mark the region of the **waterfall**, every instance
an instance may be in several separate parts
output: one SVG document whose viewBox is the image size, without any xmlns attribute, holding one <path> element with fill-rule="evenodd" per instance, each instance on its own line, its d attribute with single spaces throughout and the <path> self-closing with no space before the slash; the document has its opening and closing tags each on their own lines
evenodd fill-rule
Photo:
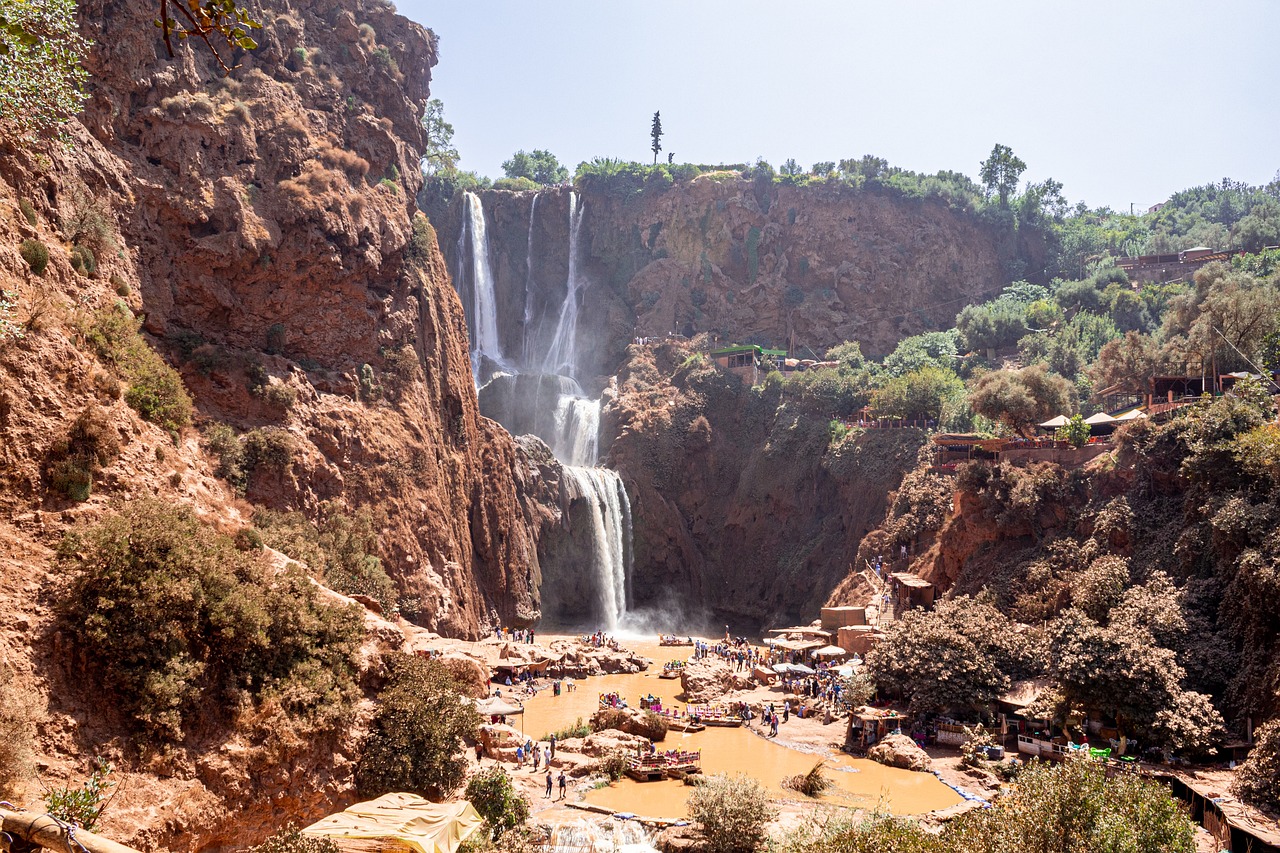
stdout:
<svg viewBox="0 0 1280 853">
<path fill-rule="evenodd" d="M 630 821 L 602 821 L 595 823 L 585 820 L 574 823 L 559 824 L 553 828 L 549 844 L 543 849 L 551 853 L 653 853 L 657 850 L 652 843 L 653 833 L 637 823 Z"/>
<path fill-rule="evenodd" d="M 581 499 L 585 501 L 590 516 L 594 557 L 594 585 L 596 613 L 604 630 L 616 631 L 626 611 L 631 557 L 629 545 L 631 538 L 630 504 L 620 477 L 616 472 L 601 467 L 582 467 L 567 465 L 562 468 L 567 486 Z"/>
<path fill-rule="evenodd" d="M 523 363 L 527 365 L 530 361 L 530 327 L 533 321 L 533 295 L 534 289 L 533 266 L 534 227 L 536 215 L 536 210 L 540 194 L 535 192 L 531 205 L 527 241 L 524 315 L 522 320 L 523 338 Z"/>
<path fill-rule="evenodd" d="M 498 329 L 497 306 L 493 275 L 489 257 L 489 251 L 483 207 L 480 198 L 474 193 L 467 191 L 464 196 L 467 207 L 467 216 L 464 221 L 464 230 L 459 242 L 459 258 L 463 257 L 465 237 L 470 236 L 473 308 L 474 339 L 472 343 L 473 373 L 479 378 L 485 357 L 501 365 L 505 365 Z"/>
<path fill-rule="evenodd" d="M 596 465 L 598 454 L 598 437 L 600 410 L 600 400 L 592 400 L 578 396 L 562 395 L 557 402 L 553 416 L 554 432 L 552 447 L 554 455 L 564 464 L 583 467 Z"/>
<path fill-rule="evenodd" d="M 473 370 L 478 384 L 483 371 L 487 380 L 480 397 L 492 401 L 485 415 L 503 414 L 498 419 L 512 431 L 530 429 L 545 440 L 562 467 L 562 507 L 566 520 L 573 519 L 571 534 L 591 555 L 585 578 L 574 573 L 562 581 L 574 587 L 581 598 L 563 599 L 593 612 L 573 615 L 592 619 L 605 630 L 617 631 L 627 610 L 632 560 L 632 522 L 630 505 L 624 484 L 617 472 L 598 466 L 601 400 L 589 398 L 577 381 L 578 345 L 577 322 L 586 281 L 579 271 L 579 235 L 584 211 L 576 192 L 568 192 L 569 217 L 568 274 L 564 298 L 547 353 L 538 359 L 545 319 L 536 315 L 534 220 L 540 195 L 533 196 L 526 245 L 522 354 L 511 363 L 505 359 L 498 335 L 499 310 L 481 199 L 471 191 L 465 194 L 466 209 L 458 245 L 460 284 L 470 272 L 472 288 L 471 313 Z M 483 360 L 497 363 L 509 374 L 488 379 Z"/>
<path fill-rule="evenodd" d="M 565 298 L 562 304 L 551 345 L 543 365 L 543 371 L 547 373 L 560 373 L 571 376 L 576 376 L 577 319 L 578 321 L 580 279 L 578 273 L 578 237 L 582 219 L 582 209 L 578 204 L 577 194 L 570 190 L 569 201 L 569 222 L 568 273 Z"/>
</svg>

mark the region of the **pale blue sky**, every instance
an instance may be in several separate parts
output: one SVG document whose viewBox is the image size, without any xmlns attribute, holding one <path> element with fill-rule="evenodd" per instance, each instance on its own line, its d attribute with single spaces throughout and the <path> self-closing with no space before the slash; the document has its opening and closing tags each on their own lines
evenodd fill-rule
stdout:
<svg viewBox="0 0 1280 853">
<path fill-rule="evenodd" d="M 1123 208 L 1154 205 L 1176 190 L 1225 177 L 1266 184 L 1280 168 L 1280 0 L 1227 0 L 1220 2 L 1096 0 L 954 0 L 950 2 L 698 0 L 595 0 L 397 0 L 400 12 L 437 31 L 441 61 L 433 72 L 432 95 L 443 99 L 464 167 L 496 178 L 502 161 L 517 149 L 548 148 L 570 167 L 598 155 L 650 161 L 648 129 L 653 110 L 662 111 L 665 149 L 684 162 L 744 162 L 762 156 L 776 166 L 790 156 L 805 164 L 872 153 L 919 172 L 954 168 L 976 178 L 979 163 L 997 141 L 1010 146 L 1029 166 L 1023 180 L 1062 180 L 1068 199 Z"/>
</svg>

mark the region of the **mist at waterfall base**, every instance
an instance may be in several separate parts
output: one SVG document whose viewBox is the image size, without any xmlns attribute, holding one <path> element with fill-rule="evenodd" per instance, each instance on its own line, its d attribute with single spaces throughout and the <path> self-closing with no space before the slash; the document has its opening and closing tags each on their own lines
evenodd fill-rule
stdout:
<svg viewBox="0 0 1280 853">
<path fill-rule="evenodd" d="M 630 501 L 620 475 L 599 464 L 600 397 L 584 392 L 581 373 L 586 345 L 579 324 L 583 301 L 591 283 L 582 269 L 581 231 L 586 212 L 576 192 L 568 191 L 568 246 L 538 247 L 534 234 L 541 192 L 531 198 L 522 299 L 501 299 L 494 276 L 488 226 L 482 200 L 476 193 L 465 192 L 463 226 L 457 244 L 458 273 L 455 280 L 464 303 L 472 345 L 471 359 L 482 411 L 516 435 L 534 435 L 544 441 L 563 468 L 560 501 L 567 528 L 589 544 L 587 557 L 569 553 L 543 565 L 543 628 L 601 629 L 616 635 L 644 635 L 687 628 L 686 615 L 676 602 L 642 611 L 631 611 L 632 533 Z M 534 273 L 543 250 L 567 252 L 567 274 L 562 293 Z M 502 305 L 519 305 L 520 341 L 504 347 Z M 554 592 L 562 601 L 547 600 Z"/>
</svg>

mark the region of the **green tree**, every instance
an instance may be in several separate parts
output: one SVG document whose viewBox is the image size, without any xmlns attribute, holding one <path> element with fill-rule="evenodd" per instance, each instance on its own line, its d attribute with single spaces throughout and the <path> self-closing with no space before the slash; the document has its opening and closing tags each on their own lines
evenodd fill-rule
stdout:
<svg viewBox="0 0 1280 853">
<path fill-rule="evenodd" d="M 568 180 L 568 171 L 551 152 L 539 148 L 530 153 L 520 150 L 501 165 L 506 176 L 511 179 L 526 178 L 539 184 L 546 185 L 561 184 Z"/>
<path fill-rule="evenodd" d="M 424 105 L 421 123 L 424 130 L 423 170 L 429 175 L 454 170 L 460 157 L 457 150 L 452 145 L 454 130 L 453 125 L 445 120 L 443 102 L 436 98 L 427 101 Z"/>
<path fill-rule="evenodd" d="M 926 366 L 901 376 L 892 377 L 883 386 L 872 393 L 871 404 L 876 412 L 888 417 L 917 419 L 918 418 L 942 420 L 944 411 L 963 398 L 964 384 L 952 370 L 931 365 Z"/>
<path fill-rule="evenodd" d="M 1026 168 L 1026 163 L 1017 157 L 1008 146 L 996 144 L 988 158 L 980 164 L 980 179 L 989 197 L 993 193 L 997 194 L 1001 208 L 1007 208 L 1010 196 L 1016 191 L 1020 177 Z"/>
<path fill-rule="evenodd" d="M 1080 757 L 1057 764 L 1041 763 L 1031 765 L 1018 774 L 1016 789 L 991 809 L 976 810 L 955 821 L 944 833 L 942 850 L 957 853 L 1062 853 L 1068 851 L 1134 851 L 1138 853 L 1193 853 L 1196 849 L 1193 824 L 1165 786 L 1128 773 L 1109 778 L 1105 765 Z"/>
<path fill-rule="evenodd" d="M 0 137 L 30 143 L 55 131 L 80 112 L 84 98 L 83 85 L 88 76 L 81 64 L 91 44 L 81 36 L 77 22 L 75 0 L 0 0 Z"/>
<path fill-rule="evenodd" d="M 780 168 L 780 174 L 791 177 L 802 175 L 804 172 L 803 167 L 793 158 L 789 158 L 784 162 Z"/>
<path fill-rule="evenodd" d="M 890 625 L 885 638 L 866 657 L 867 671 L 880 689 L 901 693 L 916 711 L 982 711 L 1010 686 L 1010 678 L 1026 677 L 1034 672 L 1032 649 L 1010 620 L 988 603 L 964 596 L 938 602 L 934 610 L 912 609 Z"/>
<path fill-rule="evenodd" d="M 480 719 L 475 709 L 464 701 L 459 684 L 441 662 L 397 653 L 386 657 L 389 673 L 388 684 L 379 695 L 378 706 L 356 773 L 357 784 L 362 796 L 373 797 L 392 791 L 407 791 L 435 799 L 452 794 L 465 778 L 466 760 L 463 754 L 465 739 L 475 739 Z"/>
<path fill-rule="evenodd" d="M 464 796 L 487 822 L 491 835 L 496 840 L 507 831 L 523 825 L 527 820 L 530 814 L 528 801 L 515 790 L 511 779 L 501 766 L 480 771 L 468 781 Z"/>
<path fill-rule="evenodd" d="M 663 134 L 663 130 L 660 118 L 660 111 L 655 111 L 652 121 L 650 134 L 652 142 L 651 146 L 654 156 L 654 165 L 656 165 L 658 153 L 662 150 L 661 139 Z"/>
<path fill-rule="evenodd" d="M 1088 443 L 1091 430 L 1091 425 L 1084 422 L 1080 414 L 1073 414 L 1066 425 L 1059 428 L 1056 433 L 1055 438 L 1060 441 L 1065 441 L 1073 447 L 1078 448 Z"/>
<path fill-rule="evenodd" d="M 1102 626 L 1078 609 L 1068 609 L 1049 626 L 1051 672 L 1069 703 L 1105 713 L 1116 720 L 1121 732 L 1140 734 L 1157 745 L 1173 749 L 1204 750 L 1222 735 L 1222 720 L 1207 696 L 1181 687 L 1186 674 L 1173 651 L 1158 645 L 1153 634 L 1131 619 L 1119 619 L 1111 613 L 1111 625 Z"/>
<path fill-rule="evenodd" d="M 980 375 L 972 384 L 968 399 L 973 411 L 993 421 L 999 421 L 1015 432 L 1022 432 L 1034 425 L 1054 416 L 1074 409 L 1074 389 L 1066 379 L 1048 371 L 1045 365 L 1038 364 L 1017 370 L 995 370 Z"/>
<path fill-rule="evenodd" d="M 1256 742 L 1245 763 L 1236 776 L 1234 790 L 1241 798 L 1256 805 L 1273 810 L 1280 810 L 1280 720 L 1272 720 L 1258 727 L 1255 733 Z"/>
<path fill-rule="evenodd" d="M 991 351 L 1012 346 L 1027 332 L 1025 308 L 1014 300 L 998 299 L 981 305 L 967 305 L 956 318 L 956 330 L 959 336 L 959 344 L 967 351 Z"/>
<path fill-rule="evenodd" d="M 954 368 L 957 352 L 957 334 L 954 329 L 943 332 L 929 332 L 905 338 L 900 342 L 892 353 L 884 358 L 883 365 L 886 372 L 892 376 L 900 376 L 930 365 L 949 370 Z"/>
</svg>

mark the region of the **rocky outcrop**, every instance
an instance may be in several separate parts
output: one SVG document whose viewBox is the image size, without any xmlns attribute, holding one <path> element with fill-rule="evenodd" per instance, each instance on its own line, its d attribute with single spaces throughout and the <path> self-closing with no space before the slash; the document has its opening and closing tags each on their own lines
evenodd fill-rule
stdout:
<svg viewBox="0 0 1280 853">
<path fill-rule="evenodd" d="M 111 837 L 148 849 L 190 850 L 253 845 L 288 821 L 303 823 L 354 801 L 353 769 L 372 707 L 367 701 L 343 724 L 320 732 L 271 709 L 236 711 L 236 731 L 204 730 L 173 750 L 150 753 L 128 739 L 129 727 L 108 704 L 84 695 L 85 678 L 50 617 L 50 593 L 61 578 L 53 553 L 63 533 L 141 495 L 192 506 L 203 519 L 230 532 L 246 527 L 258 506 L 317 515 L 324 504 L 375 510 L 380 557 L 397 588 L 405 615 L 441 633 L 475 637 L 492 621 L 531 623 L 538 618 L 535 530 L 551 518 L 538 502 L 537 472 L 498 425 L 480 415 L 470 371 L 464 316 L 429 223 L 413 214 L 422 134 L 418 121 L 435 59 L 434 36 L 372 0 L 283 2 L 264 12 L 259 50 L 235 54 L 241 66 L 224 79 L 194 40 L 167 61 L 152 26 L 154 7 L 108 0 L 79 3 L 84 32 L 91 40 L 89 98 L 82 118 L 67 127 L 73 144 L 24 148 L 0 140 L 0 229 L 13 238 L 0 247 L 0 288 L 13 295 L 22 338 L 0 340 L 0 531 L 6 563 L 0 571 L 0 660 L 12 685 L 33 696 L 40 711 L 36 749 L 46 783 L 79 785 L 91 754 L 116 760 L 120 791 L 105 822 Z M 172 433 L 140 419 L 85 335 L 95 313 L 119 302 L 141 318 L 146 342 L 179 371 L 195 403 L 195 425 Z M 97 472 L 89 500 L 76 504 L 52 489 L 47 471 L 51 451 L 85 409 L 98 411 L 121 450 Z M 216 472 L 199 429 L 224 422 L 240 433 L 269 426 L 287 437 L 288 457 L 272 470 L 250 470 L 242 494 Z M 23 238 L 45 242 L 52 260 L 42 276 L 30 271 L 16 249 Z M 91 241 L 98 269 L 90 275 L 72 270 L 72 249 Z M 373 651 L 363 661 L 371 694 L 381 674 Z"/>
<path fill-rule="evenodd" d="M 64 211 L 76 179 L 120 214 L 120 242 L 147 331 L 158 342 L 181 342 L 165 351 L 178 362 L 202 416 L 244 429 L 271 424 L 287 429 L 299 449 L 283 476 L 251 478 L 246 497 L 255 504 L 314 513 L 325 500 L 385 510 L 380 555 L 417 621 L 438 631 L 472 636 L 495 616 L 513 624 L 535 619 L 536 552 L 522 503 L 516 451 L 503 431 L 479 415 L 470 373 L 463 315 L 429 225 L 413 220 L 423 138 L 419 118 L 436 56 L 434 36 L 382 4 L 309 0 L 267 10 L 258 50 L 238 53 L 239 68 L 221 80 L 206 52 L 183 46 L 176 61 L 158 59 L 155 40 L 136 36 L 149 30 L 153 11 L 142 6 L 95 0 L 82 6 L 87 33 L 97 45 L 89 61 L 92 96 L 82 121 L 90 136 L 52 175 L 32 163 L 6 171 L 16 194 L 36 201 L 38 214 L 56 215 L 46 197 Z M 288 389 L 291 406 L 251 390 L 255 385 Z"/>
<path fill-rule="evenodd" d="M 593 647 L 584 645 L 574 640 L 557 640 L 551 644 L 551 653 L 559 658 L 556 664 L 557 673 L 572 677 L 584 677 L 603 674 L 632 674 L 644 671 L 652 664 L 650 660 L 624 648 L 616 650 L 605 647 Z"/>
<path fill-rule="evenodd" d="M 919 430 L 871 430 L 833 444 L 829 428 L 830 412 L 774 385 L 754 389 L 700 360 L 689 346 L 667 343 L 631 347 L 614 391 L 608 392 L 601 423 L 607 461 L 621 472 L 631 498 L 636 569 L 632 581 L 635 606 L 679 615 L 672 624 L 687 624 L 702 617 L 718 629 L 726 623 L 741 631 L 811 619 L 848 571 L 862 538 L 884 515 L 887 496 L 914 465 L 925 435 Z"/>
<path fill-rule="evenodd" d="M 885 765 L 914 771 L 927 771 L 931 764 L 931 757 L 907 735 L 893 734 L 887 736 L 869 749 L 867 754 L 869 758 Z"/>
<path fill-rule="evenodd" d="M 754 685 L 749 673 L 733 671 L 730 665 L 718 658 L 704 658 L 690 661 L 681 669 L 680 679 L 686 703 L 698 704 L 713 702 L 730 692 L 742 689 L 748 689 Z"/>
<path fill-rule="evenodd" d="M 667 733 L 666 723 L 654 713 L 638 708 L 626 707 L 628 708 L 602 708 L 593 713 L 590 722 L 592 728 L 601 731 L 614 730 L 642 737 L 649 741 L 662 741 Z"/>
</svg>

